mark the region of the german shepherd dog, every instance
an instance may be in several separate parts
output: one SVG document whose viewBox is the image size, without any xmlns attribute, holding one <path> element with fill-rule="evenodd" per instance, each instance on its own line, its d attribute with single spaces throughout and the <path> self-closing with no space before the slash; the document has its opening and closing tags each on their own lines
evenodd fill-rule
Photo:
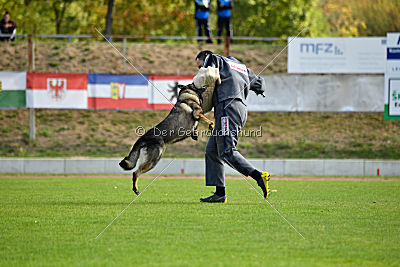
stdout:
<svg viewBox="0 0 400 267">
<path fill-rule="evenodd" d="M 147 172 L 153 168 L 159 161 L 166 149 L 166 145 L 178 142 L 190 137 L 197 141 L 196 129 L 200 120 L 207 123 L 211 130 L 214 123 L 204 116 L 201 106 L 203 101 L 202 94 L 207 88 L 207 86 L 197 88 L 193 83 L 188 85 L 177 85 L 180 90 L 176 103 L 166 118 L 157 125 L 149 130 L 135 142 L 128 156 L 123 159 L 119 164 L 124 170 L 131 170 L 135 168 L 140 155 L 142 154 L 141 160 L 137 170 L 133 172 L 133 186 L 132 190 L 139 196 L 137 184 L 139 175 Z"/>
</svg>

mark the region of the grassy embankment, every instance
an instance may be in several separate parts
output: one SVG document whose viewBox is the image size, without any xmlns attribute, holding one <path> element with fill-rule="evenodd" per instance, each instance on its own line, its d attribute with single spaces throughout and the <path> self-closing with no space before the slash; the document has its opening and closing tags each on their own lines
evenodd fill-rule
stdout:
<svg viewBox="0 0 400 267">
<path fill-rule="evenodd" d="M 243 133 L 251 136 L 240 136 L 238 149 L 247 157 L 254 158 L 352 158 L 381 159 L 400 159 L 400 124 L 396 121 L 384 121 L 382 113 L 345 113 L 341 114 L 321 113 L 254 113 L 250 112 Z M 149 129 L 163 119 L 168 111 L 125 111 L 83 110 L 36 110 L 36 124 L 37 138 L 34 142 L 29 140 L 29 110 L 0 110 L 0 156 L 16 157 L 71 156 L 118 157 L 125 155 L 138 137 L 134 130 L 139 126 Z M 204 133 L 197 142 L 190 139 L 167 147 L 165 157 L 203 157 L 205 145 L 208 138 Z M 200 130 L 205 133 L 206 125 L 201 125 Z M 212 114 L 207 115 L 212 119 Z"/>
</svg>

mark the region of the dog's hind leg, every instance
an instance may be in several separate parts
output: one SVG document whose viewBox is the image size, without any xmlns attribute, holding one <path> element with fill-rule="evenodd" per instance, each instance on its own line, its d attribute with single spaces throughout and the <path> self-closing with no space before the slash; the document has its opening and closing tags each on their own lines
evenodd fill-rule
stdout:
<svg viewBox="0 0 400 267">
<path fill-rule="evenodd" d="M 143 173 L 145 173 L 154 168 L 159 161 L 166 148 L 166 147 L 165 143 L 161 145 L 151 145 L 150 147 L 144 148 L 143 149 L 147 150 L 143 154 L 143 161 L 141 158 L 141 161 L 137 170 L 133 173 L 133 177 L 132 179 L 133 185 L 132 190 L 138 195 L 140 194 L 138 188 L 137 184 L 138 182 L 138 177 Z"/>
<path fill-rule="evenodd" d="M 137 188 L 138 177 L 136 173 L 136 170 L 134 173 L 133 171 L 133 175 L 132 179 L 133 185 L 132 190 L 133 190 L 135 194 L 139 195 L 138 186 Z"/>
</svg>

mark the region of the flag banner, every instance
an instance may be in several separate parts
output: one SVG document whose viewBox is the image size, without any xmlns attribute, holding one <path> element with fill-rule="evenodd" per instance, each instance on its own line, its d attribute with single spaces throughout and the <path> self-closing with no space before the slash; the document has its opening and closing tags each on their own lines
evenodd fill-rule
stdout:
<svg viewBox="0 0 400 267">
<path fill-rule="evenodd" d="M 27 107 L 32 108 L 54 108 L 83 109 L 87 109 L 88 105 L 87 90 L 87 83 L 88 75 L 75 73 L 74 74 L 60 73 L 27 73 L 27 82 L 26 99 Z"/>
<path fill-rule="evenodd" d="M 194 75 L 150 75 L 148 79 L 152 82 L 149 85 L 149 93 L 148 100 L 150 105 L 152 109 L 159 109 L 170 110 L 176 102 L 177 100 L 179 90 L 178 89 L 178 84 L 184 85 L 189 84 L 193 82 Z"/>
<path fill-rule="evenodd" d="M 124 75 L 102 74 L 92 73 L 88 75 L 88 108 L 99 109 L 151 109 L 148 103 L 148 76 L 134 75 Z"/>
<path fill-rule="evenodd" d="M 26 107 L 26 72 L 14 72 L 2 71 L 0 74 L 0 108 L 9 108 Z"/>
</svg>

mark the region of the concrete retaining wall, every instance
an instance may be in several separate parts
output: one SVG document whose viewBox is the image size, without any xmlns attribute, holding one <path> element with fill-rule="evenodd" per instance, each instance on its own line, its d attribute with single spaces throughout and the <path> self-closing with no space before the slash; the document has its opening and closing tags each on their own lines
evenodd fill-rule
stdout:
<svg viewBox="0 0 400 267">
<path fill-rule="evenodd" d="M 381 176 L 400 176 L 400 161 L 366 160 L 342 160 L 330 159 L 326 160 L 314 159 L 309 159 L 305 160 L 299 159 L 258 159 L 249 161 L 257 168 L 265 170 L 277 175 L 305 175 L 328 176 L 376 176 L 378 168 Z M 90 158 L 86 159 L 68 158 L 41 158 L 37 159 L 27 158 L 0 158 L 0 173 L 105 173 L 127 173 L 118 166 L 119 158 Z M 154 169 L 148 172 L 152 174 L 182 174 L 204 174 L 205 170 L 205 163 L 203 159 L 174 159 L 163 158 Z M 240 174 L 226 165 L 226 174 Z"/>
</svg>

